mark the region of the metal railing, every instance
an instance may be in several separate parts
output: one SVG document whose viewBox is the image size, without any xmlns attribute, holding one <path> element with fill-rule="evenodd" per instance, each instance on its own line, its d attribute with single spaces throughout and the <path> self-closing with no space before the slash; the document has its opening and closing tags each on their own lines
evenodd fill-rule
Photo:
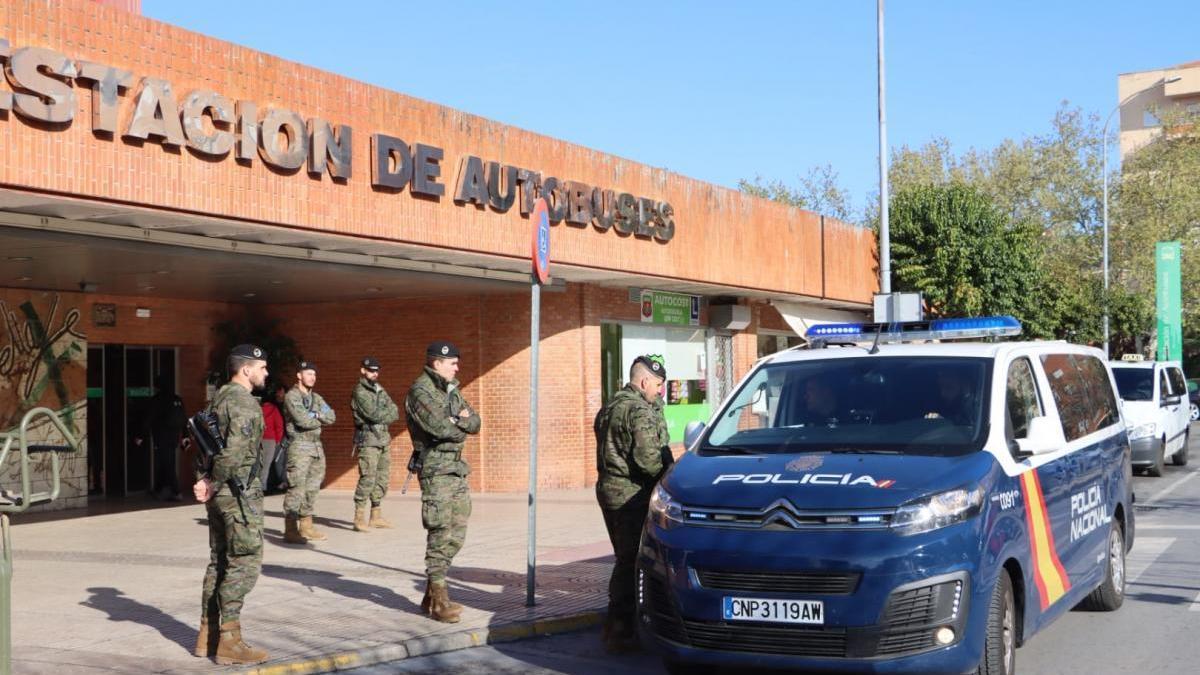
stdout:
<svg viewBox="0 0 1200 675">
<path fill-rule="evenodd" d="M 0 472 L 4 467 L 14 446 L 19 450 L 20 484 L 21 491 L 17 494 L 0 488 L 0 675 L 11 675 L 11 583 L 13 570 L 10 526 L 8 514 L 23 512 L 35 505 L 54 501 L 59 496 L 61 465 L 60 453 L 78 450 L 78 442 L 54 411 L 44 407 L 39 407 L 26 412 L 15 432 L 0 433 Z M 30 455 L 49 452 L 51 459 L 50 490 L 35 493 L 31 492 Z M 67 445 L 29 444 L 27 436 L 31 421 L 45 416 L 59 432 Z"/>
</svg>

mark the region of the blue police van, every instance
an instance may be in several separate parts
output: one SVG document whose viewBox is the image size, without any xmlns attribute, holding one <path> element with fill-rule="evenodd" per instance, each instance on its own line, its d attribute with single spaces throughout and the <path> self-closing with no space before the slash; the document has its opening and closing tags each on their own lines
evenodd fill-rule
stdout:
<svg viewBox="0 0 1200 675">
<path fill-rule="evenodd" d="M 687 451 L 654 490 L 638 562 L 637 591 L 641 629 L 660 649 L 670 672 L 696 672 L 706 666 L 754 666 L 809 671 L 903 673 L 1014 673 L 1016 648 L 1076 605 L 1109 612 L 1121 606 L 1125 590 L 1125 556 L 1135 538 L 1130 448 L 1111 372 L 1100 350 L 1059 342 L 983 341 L 1020 333 L 1020 324 L 1009 316 L 899 324 L 847 324 L 816 326 L 808 332 L 812 348 L 789 350 L 760 360 L 706 426 L 689 428 Z"/>
</svg>

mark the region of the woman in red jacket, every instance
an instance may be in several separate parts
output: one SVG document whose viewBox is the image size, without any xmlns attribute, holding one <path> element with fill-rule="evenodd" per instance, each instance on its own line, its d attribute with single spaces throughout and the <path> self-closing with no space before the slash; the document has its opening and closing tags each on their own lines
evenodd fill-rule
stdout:
<svg viewBox="0 0 1200 675">
<path fill-rule="evenodd" d="M 269 480 L 272 467 L 276 465 L 286 466 L 286 459 L 282 462 L 275 462 L 276 449 L 285 435 L 285 427 L 282 408 L 286 388 L 281 383 L 274 383 L 267 389 L 268 393 L 262 405 L 264 428 L 259 475 L 265 493 L 273 483 Z M 284 472 L 280 471 L 274 484 L 281 482 L 284 477 Z"/>
</svg>

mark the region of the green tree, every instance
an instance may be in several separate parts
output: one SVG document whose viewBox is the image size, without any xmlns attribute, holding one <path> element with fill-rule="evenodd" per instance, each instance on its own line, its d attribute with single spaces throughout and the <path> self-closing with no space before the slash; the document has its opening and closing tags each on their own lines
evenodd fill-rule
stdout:
<svg viewBox="0 0 1200 675">
<path fill-rule="evenodd" d="M 1052 331 L 1042 312 L 1042 303 L 1030 301 L 1042 297 L 1045 286 L 1038 260 L 1039 229 L 1026 223 L 1012 223 L 987 195 L 974 186 L 955 181 L 944 185 L 930 184 L 906 187 L 896 193 L 891 204 L 893 273 L 897 290 L 922 292 L 932 315 L 939 316 L 970 316 L 1012 314 L 1024 322 L 1027 334 L 1044 335 Z"/>
<path fill-rule="evenodd" d="M 800 177 L 796 187 L 791 187 L 779 180 L 767 181 L 758 175 L 753 181 L 740 180 L 738 186 L 742 191 L 755 196 L 780 202 L 792 206 L 813 211 L 847 222 L 857 222 L 858 219 L 853 212 L 849 192 L 840 186 L 837 174 L 830 165 L 811 169 L 808 173 Z"/>
</svg>

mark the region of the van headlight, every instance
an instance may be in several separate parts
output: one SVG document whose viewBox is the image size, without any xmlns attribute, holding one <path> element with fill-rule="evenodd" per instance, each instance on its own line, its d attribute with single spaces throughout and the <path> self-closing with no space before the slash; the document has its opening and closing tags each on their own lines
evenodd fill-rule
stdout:
<svg viewBox="0 0 1200 675">
<path fill-rule="evenodd" d="M 959 488 L 910 502 L 901 506 L 896 512 L 892 520 L 891 528 L 901 534 L 908 535 L 923 533 L 967 520 L 980 512 L 983 502 L 983 490 L 979 485 L 968 488 Z"/>
<path fill-rule="evenodd" d="M 683 514 L 682 505 L 678 502 L 659 484 L 655 486 L 650 499 L 649 512 L 651 519 L 660 527 L 668 529 L 683 522 Z"/>
<path fill-rule="evenodd" d="M 1130 440 L 1134 440 L 1149 437 L 1156 436 L 1155 423 L 1151 422 L 1151 423 L 1142 424 L 1132 428 L 1129 432 L 1129 436 Z"/>
</svg>

